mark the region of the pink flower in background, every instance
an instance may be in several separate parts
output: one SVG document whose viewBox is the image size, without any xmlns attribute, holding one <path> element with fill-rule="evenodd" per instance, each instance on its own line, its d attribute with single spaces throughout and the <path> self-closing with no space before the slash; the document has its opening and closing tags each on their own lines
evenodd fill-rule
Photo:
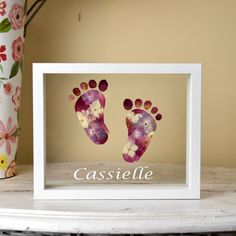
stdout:
<svg viewBox="0 0 236 236">
<path fill-rule="evenodd" d="M 6 1 L 0 1 L 0 15 L 3 16 L 6 14 L 6 8 L 7 6 Z"/>
<path fill-rule="evenodd" d="M 23 41 L 22 37 L 18 37 L 17 39 L 13 41 L 12 46 L 12 55 L 13 59 L 17 62 L 21 62 L 22 61 L 23 53 Z"/>
<path fill-rule="evenodd" d="M 6 49 L 5 45 L 1 45 L 0 48 L 0 63 L 2 61 L 6 61 L 7 59 L 7 57 L 5 53 Z"/>
<path fill-rule="evenodd" d="M 17 126 L 15 124 L 12 128 L 12 117 L 9 117 L 7 123 L 7 124 L 6 128 L 2 121 L 0 121 L 0 147 L 2 147 L 5 143 L 6 145 L 6 152 L 9 156 L 11 153 L 11 143 L 16 143 L 16 137 L 14 135 L 17 130 Z"/>
<path fill-rule="evenodd" d="M 24 9 L 21 5 L 17 4 L 14 4 L 9 14 L 9 18 L 8 16 L 10 23 L 11 21 L 12 28 L 15 30 L 22 28 L 24 24 Z"/>
<path fill-rule="evenodd" d="M 13 87 L 12 83 L 9 82 L 4 85 L 4 90 L 6 95 L 11 95 L 12 93 Z"/>
<path fill-rule="evenodd" d="M 19 87 L 17 87 L 15 93 L 12 97 L 12 102 L 14 103 L 15 107 L 15 111 L 19 111 L 18 110 L 20 106 L 21 91 L 21 88 Z"/>
</svg>

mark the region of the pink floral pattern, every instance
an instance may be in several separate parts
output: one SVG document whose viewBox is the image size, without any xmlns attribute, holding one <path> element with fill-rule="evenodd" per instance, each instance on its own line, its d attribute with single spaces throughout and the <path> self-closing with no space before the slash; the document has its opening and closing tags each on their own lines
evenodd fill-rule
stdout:
<svg viewBox="0 0 236 236">
<path fill-rule="evenodd" d="M 7 123 L 6 127 L 1 120 L 0 123 L 0 147 L 2 147 L 5 143 L 6 149 L 6 153 L 9 155 L 11 155 L 11 143 L 15 144 L 16 143 L 16 139 L 17 127 L 16 125 L 12 126 L 12 117 L 9 117 Z"/>
<path fill-rule="evenodd" d="M 17 39 L 13 41 L 12 46 L 12 55 L 13 59 L 17 62 L 21 62 L 22 61 L 23 53 L 23 41 L 22 37 L 18 37 Z"/>
<path fill-rule="evenodd" d="M 0 48 L 0 62 L 8 60 L 7 59 L 7 55 L 5 54 L 6 50 L 6 46 L 5 45 L 1 45 Z"/>
<path fill-rule="evenodd" d="M 15 93 L 12 97 L 12 101 L 15 106 L 15 111 L 18 111 L 20 106 L 21 91 L 21 88 L 19 87 L 17 87 L 15 91 Z"/>
<path fill-rule="evenodd" d="M 6 14 L 6 9 L 7 5 L 6 1 L 0 1 L 0 15 L 3 16 Z"/>
<path fill-rule="evenodd" d="M 9 14 L 9 18 L 8 16 L 10 22 L 13 29 L 16 30 L 21 29 L 24 25 L 24 20 L 25 16 L 24 14 L 24 10 L 23 6 L 22 6 L 18 4 L 14 4 Z"/>
<path fill-rule="evenodd" d="M 6 95 L 11 95 L 13 90 L 13 86 L 11 82 L 7 82 L 4 86 L 4 90 Z"/>
</svg>

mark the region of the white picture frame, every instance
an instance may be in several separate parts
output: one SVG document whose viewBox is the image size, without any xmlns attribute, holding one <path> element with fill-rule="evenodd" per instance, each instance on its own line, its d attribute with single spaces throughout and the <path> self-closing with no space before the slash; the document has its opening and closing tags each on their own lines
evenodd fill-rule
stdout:
<svg viewBox="0 0 236 236">
<path fill-rule="evenodd" d="M 34 125 L 34 198 L 37 199 L 200 199 L 200 159 L 201 137 L 201 64 L 120 64 L 68 63 L 33 63 L 33 103 Z M 45 137 L 46 133 L 45 126 L 45 74 L 187 74 L 187 122 L 186 126 L 187 130 L 186 141 L 186 184 L 174 184 L 170 185 L 150 184 L 139 184 L 109 185 L 105 184 L 93 185 L 82 185 L 75 189 L 69 189 L 65 187 L 54 189 L 47 188 L 45 184 L 46 151 L 46 144 Z"/>
</svg>

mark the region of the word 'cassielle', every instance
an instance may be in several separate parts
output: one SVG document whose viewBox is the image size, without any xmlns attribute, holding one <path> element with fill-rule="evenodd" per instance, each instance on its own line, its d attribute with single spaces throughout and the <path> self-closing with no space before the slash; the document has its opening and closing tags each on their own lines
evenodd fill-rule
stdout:
<svg viewBox="0 0 236 236">
<path fill-rule="evenodd" d="M 98 171 L 96 170 L 88 171 L 87 168 L 81 168 L 77 169 L 74 173 L 74 178 L 77 180 L 99 180 L 97 181 L 105 180 L 109 180 L 113 179 L 120 180 L 131 180 L 129 179 L 136 180 L 149 180 L 153 178 L 153 171 L 149 170 L 149 166 L 139 166 L 134 169 L 135 170 L 130 171 L 128 170 L 122 171 L 122 169 L 118 168 L 114 170 L 104 171 L 106 170 Z"/>
</svg>

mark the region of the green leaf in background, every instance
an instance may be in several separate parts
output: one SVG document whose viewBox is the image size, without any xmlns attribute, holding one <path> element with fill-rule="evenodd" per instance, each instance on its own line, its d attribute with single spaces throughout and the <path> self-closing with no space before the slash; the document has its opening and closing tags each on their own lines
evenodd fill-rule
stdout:
<svg viewBox="0 0 236 236">
<path fill-rule="evenodd" d="M 4 19 L 0 24 L 0 33 L 5 33 L 10 31 L 11 29 L 11 24 L 8 19 L 9 18 Z"/>
<path fill-rule="evenodd" d="M 3 68 L 1 64 L 0 65 L 0 70 L 2 74 L 3 72 Z"/>
<path fill-rule="evenodd" d="M 18 62 L 15 62 L 12 67 L 11 69 L 10 78 L 9 76 L 10 79 L 17 75 L 18 71 L 19 71 L 20 65 Z"/>
<path fill-rule="evenodd" d="M 8 78 L 1 78 L 0 76 L 0 80 L 8 80 Z"/>
</svg>

